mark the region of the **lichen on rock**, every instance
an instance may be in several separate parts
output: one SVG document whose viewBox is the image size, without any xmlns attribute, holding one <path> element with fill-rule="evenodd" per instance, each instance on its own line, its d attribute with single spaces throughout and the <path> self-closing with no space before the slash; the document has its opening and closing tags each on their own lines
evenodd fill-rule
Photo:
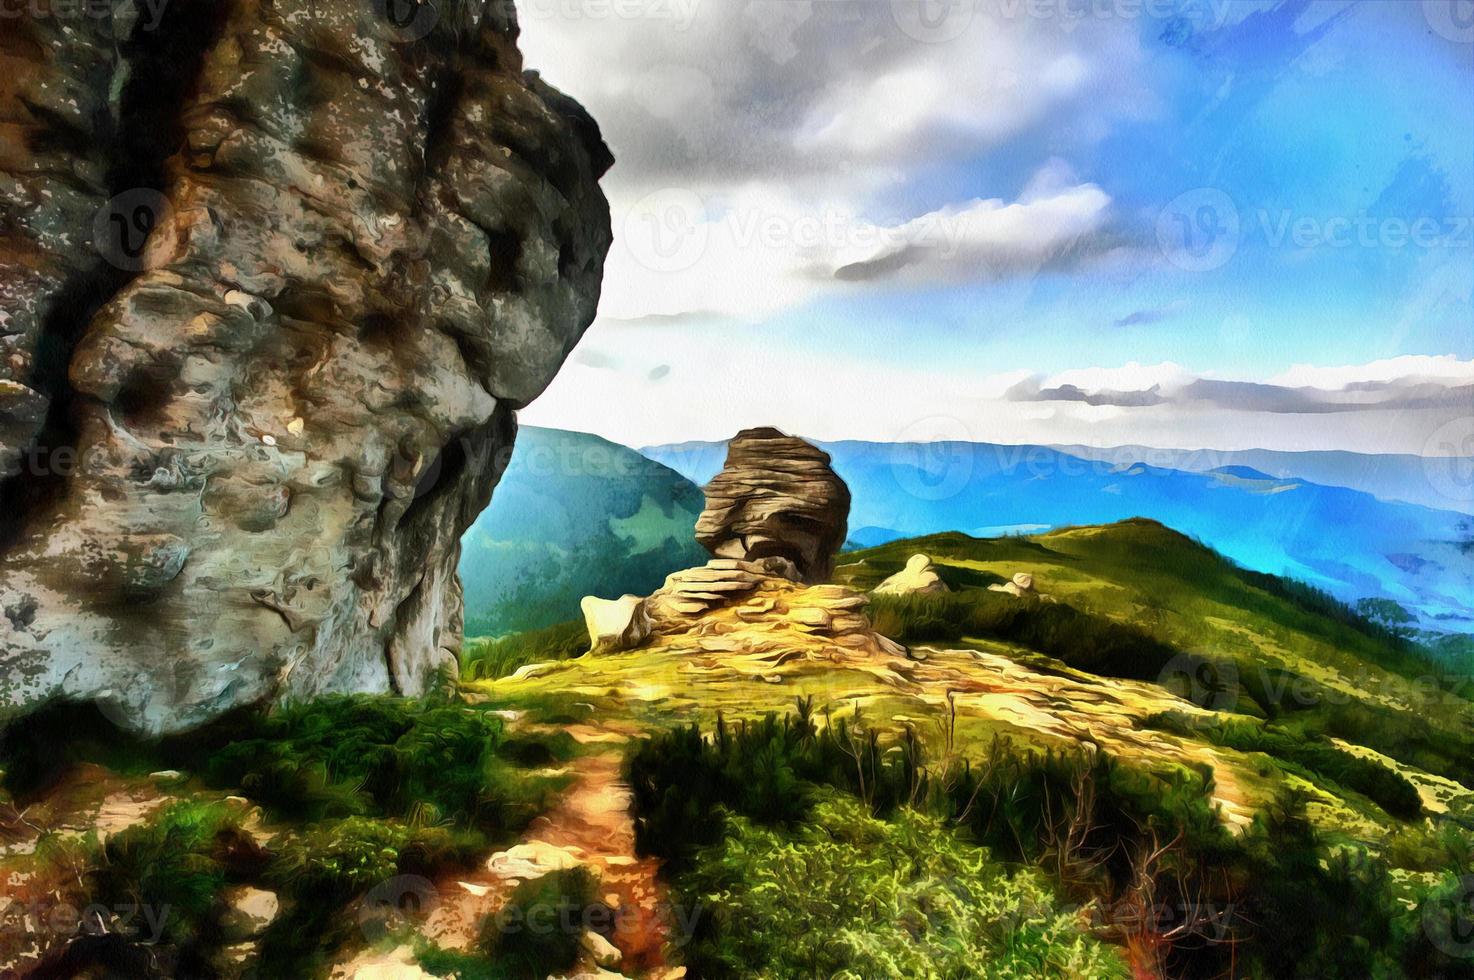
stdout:
<svg viewBox="0 0 1474 980">
<path fill-rule="evenodd" d="M 241 705 L 340 691 L 423 692 L 460 642 L 462 600 L 456 570 L 460 535 L 489 499 L 515 435 L 515 411 L 542 391 L 593 318 L 612 231 L 598 179 L 613 161 L 588 114 L 522 66 L 512 5 L 501 0 L 424 5 L 408 25 L 358 0 L 180 0 L 149 22 L 126 5 L 104 20 L 15 19 L 0 41 L 0 345 L 0 455 L 5 509 L 0 524 L 0 608 L 25 611 L 0 622 L 0 715 L 55 698 L 97 702 L 123 726 L 149 732 L 188 728 Z"/>
</svg>

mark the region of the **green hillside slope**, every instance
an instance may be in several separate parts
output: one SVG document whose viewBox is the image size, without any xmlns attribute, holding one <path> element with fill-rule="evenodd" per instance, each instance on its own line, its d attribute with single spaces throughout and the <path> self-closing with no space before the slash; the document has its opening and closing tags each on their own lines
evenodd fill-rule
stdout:
<svg viewBox="0 0 1474 980">
<path fill-rule="evenodd" d="M 1243 570 L 1206 547 L 1153 521 L 1135 520 L 1026 537 L 979 539 L 949 532 L 845 554 L 834 579 L 856 590 L 870 590 L 917 553 L 929 555 L 951 592 L 935 596 L 869 597 L 873 628 L 908 645 L 912 659 L 783 653 L 744 655 L 750 640 L 783 646 L 772 624 L 746 606 L 712 613 L 696 650 L 663 636 L 625 654 L 572 656 L 566 643 L 547 644 L 547 664 L 469 688 L 494 706 L 612 736 L 652 735 L 633 752 L 629 770 L 645 851 L 662 858 L 679 897 L 717 903 L 720 918 L 696 938 L 686 961 L 714 976 L 778 970 L 805 937 L 850 929 L 883 881 L 787 899 L 771 916 L 752 918 L 783 875 L 825 876 L 828 859 L 872 871 L 886 864 L 878 840 L 913 828 L 911 813 L 938 820 L 1015 872 L 1042 873 L 1060 901 L 1085 903 L 1094 937 L 1119 945 L 1136 976 L 1467 976 L 1445 933 L 1462 928 L 1456 901 L 1474 866 L 1474 709 L 1467 682 L 1421 650 L 1321 593 L 1289 581 Z M 968 961 L 996 958 L 987 924 L 956 920 L 934 939 Z M 810 952 L 828 970 L 874 970 L 876 950 L 821 945 Z M 857 797 L 887 822 L 857 844 L 853 820 L 828 806 L 835 793 Z M 1049 975 L 1070 957 L 1098 955 L 1059 934 L 1029 975 Z M 1036 595 L 988 590 L 1024 571 L 1034 577 Z M 994 872 L 945 878 L 965 894 Z M 1175 927 L 1139 918 L 1156 905 L 1178 916 Z M 886 943 L 885 955 L 913 955 L 906 940 Z M 1086 973 L 1107 976 L 1113 968 L 1098 961 Z"/>
<path fill-rule="evenodd" d="M 616 597 L 626 592 L 646 593 L 658 587 L 668 572 L 705 561 L 705 552 L 693 541 L 693 527 L 705 501 L 699 489 L 677 473 L 626 448 L 588 434 L 523 427 L 509 464 L 489 506 L 463 537 L 460 571 L 464 583 L 467 637 L 495 635 L 544 627 L 577 615 L 579 599 L 588 594 Z"/>
</svg>

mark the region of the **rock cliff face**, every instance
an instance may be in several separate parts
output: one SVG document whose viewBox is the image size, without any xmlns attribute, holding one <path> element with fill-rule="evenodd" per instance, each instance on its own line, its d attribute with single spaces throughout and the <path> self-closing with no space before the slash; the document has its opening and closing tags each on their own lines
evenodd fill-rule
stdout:
<svg viewBox="0 0 1474 980">
<path fill-rule="evenodd" d="M 53 698 L 96 701 L 117 720 L 140 731 L 182 730 L 239 705 L 339 690 L 422 691 L 459 641 L 462 601 L 455 571 L 460 534 L 488 501 L 515 434 L 514 411 L 542 391 L 594 315 L 611 228 L 597 180 L 613 161 L 586 113 L 522 67 L 512 6 L 504 0 L 449 0 L 432 6 L 389 0 L 176 0 L 170 4 L 72 5 L 87 13 L 8 18 L 0 42 L 0 490 L 0 717 Z"/>
<path fill-rule="evenodd" d="M 729 444 L 725 467 L 705 488 L 707 505 L 695 528 L 697 540 L 717 557 L 752 561 L 776 556 L 792 561 L 802 582 L 815 583 L 827 579 L 833 570 L 833 555 L 844 542 L 851 499 L 847 486 L 830 467 L 830 456 L 800 438 L 790 437 L 771 427 L 743 430 Z"/>
</svg>

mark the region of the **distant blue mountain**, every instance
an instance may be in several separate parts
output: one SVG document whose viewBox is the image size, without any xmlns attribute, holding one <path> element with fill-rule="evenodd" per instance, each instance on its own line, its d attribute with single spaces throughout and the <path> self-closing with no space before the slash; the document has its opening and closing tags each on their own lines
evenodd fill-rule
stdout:
<svg viewBox="0 0 1474 980">
<path fill-rule="evenodd" d="M 894 444 L 848 441 L 822 444 L 851 490 L 850 540 L 856 547 L 950 529 L 981 536 L 1031 532 L 1068 525 L 1106 523 L 1137 516 L 1152 518 L 1199 539 L 1247 567 L 1303 580 L 1350 602 L 1370 597 L 1391 598 L 1413 612 L 1425 628 L 1474 633 L 1474 518 L 1462 513 L 1383 499 L 1361 490 L 1275 476 L 1245 462 L 1228 462 L 1199 473 L 1148 465 L 1123 454 L 1120 461 L 1087 459 L 1046 446 L 1007 446 L 973 443 Z M 724 443 L 689 443 L 641 450 L 700 485 L 721 469 L 725 455 Z"/>
<path fill-rule="evenodd" d="M 1138 446 L 1100 448 L 1075 445 L 1053 445 L 1053 449 L 1081 458 L 1122 463 L 1137 462 L 1190 472 L 1205 472 L 1232 466 L 1246 466 L 1272 478 L 1303 480 L 1324 485 L 1361 490 L 1384 500 L 1421 504 L 1432 508 L 1474 514 L 1474 494 L 1453 499 L 1439 489 L 1443 482 L 1430 477 L 1430 466 L 1437 469 L 1440 464 L 1412 454 L 1365 454 L 1333 450 L 1290 452 L 1253 449 L 1237 451 L 1201 450 L 1167 450 Z"/>
</svg>

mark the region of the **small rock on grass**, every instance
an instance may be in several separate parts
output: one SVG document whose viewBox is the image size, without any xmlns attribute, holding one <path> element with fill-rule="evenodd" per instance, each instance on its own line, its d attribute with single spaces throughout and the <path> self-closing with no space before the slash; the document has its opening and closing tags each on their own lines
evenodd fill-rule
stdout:
<svg viewBox="0 0 1474 980">
<path fill-rule="evenodd" d="M 622 953 L 606 938 L 598 933 L 587 929 L 583 934 L 581 941 L 582 948 L 589 952 L 598 966 L 605 968 L 612 968 L 618 966 L 622 960 Z"/>
</svg>

